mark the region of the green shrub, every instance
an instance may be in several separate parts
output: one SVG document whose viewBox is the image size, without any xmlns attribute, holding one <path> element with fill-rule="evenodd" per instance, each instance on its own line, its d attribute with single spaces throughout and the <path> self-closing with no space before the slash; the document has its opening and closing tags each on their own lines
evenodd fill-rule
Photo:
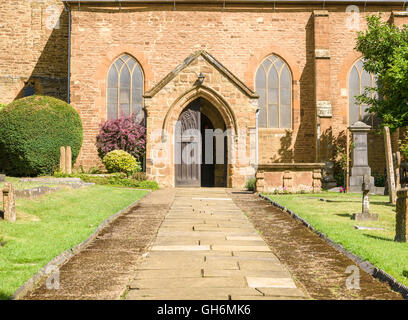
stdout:
<svg viewBox="0 0 408 320">
<path fill-rule="evenodd" d="M 375 186 L 378 187 L 384 187 L 385 185 L 385 176 L 380 174 L 376 175 L 374 175 L 375 182 Z"/>
<path fill-rule="evenodd" d="M 149 180 L 139 181 L 138 187 L 144 189 L 150 189 L 155 190 L 159 189 L 159 185 L 158 184 L 156 181 Z"/>
<path fill-rule="evenodd" d="M 115 173 L 110 175 L 104 176 L 99 176 L 87 174 L 77 173 L 72 174 L 68 174 L 57 171 L 54 173 L 54 177 L 60 178 L 73 177 L 79 178 L 85 182 L 94 183 L 100 185 L 108 185 L 126 187 L 131 188 L 150 189 L 155 190 L 159 189 L 158 183 L 154 181 L 148 180 L 137 180 L 130 177 L 123 173 Z"/>
<path fill-rule="evenodd" d="M 71 146 L 73 162 L 74 163 L 79 153 L 82 144 L 83 132 L 81 120 L 76 110 L 65 102 L 52 97 L 34 95 L 29 97 L 17 100 L 9 104 L 0 113 L 0 168 L 9 175 L 22 176 L 32 176 L 48 174 L 52 174 L 59 165 L 60 151 L 60 146 Z"/>
<path fill-rule="evenodd" d="M 146 173 L 144 172 L 136 172 L 132 174 L 131 178 L 135 180 L 140 181 L 147 180 L 146 175 Z"/>
<path fill-rule="evenodd" d="M 125 151 L 121 150 L 115 150 L 106 154 L 103 159 L 103 162 L 106 168 L 110 173 L 121 172 L 127 174 L 128 176 L 136 172 L 141 172 L 141 166 L 134 157 Z"/>
<path fill-rule="evenodd" d="M 256 178 L 253 178 L 249 179 L 246 183 L 245 188 L 250 191 L 255 191 L 256 183 Z"/>
</svg>

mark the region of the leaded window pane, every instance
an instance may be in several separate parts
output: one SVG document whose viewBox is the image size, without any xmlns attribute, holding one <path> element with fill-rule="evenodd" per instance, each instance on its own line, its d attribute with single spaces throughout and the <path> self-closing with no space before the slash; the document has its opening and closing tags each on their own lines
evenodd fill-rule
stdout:
<svg viewBox="0 0 408 320">
<path fill-rule="evenodd" d="M 356 67 L 353 67 L 351 73 L 350 72 L 349 89 L 349 111 L 350 125 L 354 123 L 360 119 L 360 107 L 357 103 L 355 96 L 359 95 L 360 93 L 360 76 L 358 71 Z"/>
<path fill-rule="evenodd" d="M 275 128 L 279 127 L 278 119 L 278 105 L 276 104 L 269 104 L 268 109 L 268 127 Z"/>
<path fill-rule="evenodd" d="M 119 116 L 123 115 L 127 116 L 134 112 L 140 121 L 142 121 L 144 117 L 143 106 L 143 74 L 140 66 L 135 59 L 125 53 L 113 63 L 110 70 L 109 70 L 107 82 L 107 119 L 115 119 Z"/>
<path fill-rule="evenodd" d="M 266 127 L 266 112 L 265 108 L 266 102 L 266 77 L 265 72 L 262 66 L 258 69 L 258 70 L 256 74 L 256 90 L 259 96 L 259 100 L 258 101 L 260 110 L 258 116 L 258 123 L 259 127 Z"/>
<path fill-rule="evenodd" d="M 373 127 L 377 125 L 379 121 L 377 121 L 375 116 L 366 110 L 370 107 L 367 105 L 360 105 L 355 97 L 363 94 L 366 88 L 375 87 L 377 86 L 375 78 L 373 75 L 364 70 L 363 65 L 362 59 L 360 59 L 353 66 L 349 76 L 349 121 L 350 125 L 358 121 L 362 121 L 367 124 Z M 374 93 L 370 95 L 375 98 L 376 94 Z"/>
<path fill-rule="evenodd" d="M 256 74 L 255 85 L 256 91 L 260 97 L 258 101 L 260 111 L 258 121 L 259 127 L 284 128 L 291 128 L 292 124 L 292 97 L 291 93 L 292 89 L 292 78 L 287 64 L 279 57 L 272 55 L 263 61 Z"/>
</svg>

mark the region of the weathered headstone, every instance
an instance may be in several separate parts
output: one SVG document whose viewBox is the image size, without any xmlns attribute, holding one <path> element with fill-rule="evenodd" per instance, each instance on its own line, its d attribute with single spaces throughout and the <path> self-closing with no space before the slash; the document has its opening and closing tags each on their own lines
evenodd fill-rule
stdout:
<svg viewBox="0 0 408 320">
<path fill-rule="evenodd" d="M 368 174 L 363 176 L 363 181 L 361 189 L 363 193 L 362 200 L 362 212 L 360 213 L 353 214 L 353 219 L 363 221 L 377 221 L 378 219 L 378 214 L 371 214 L 369 211 L 369 194 L 371 187 L 371 178 Z"/>
<path fill-rule="evenodd" d="M 401 188 L 400 178 L 400 174 L 401 158 L 399 150 L 398 152 L 394 153 L 393 156 L 393 161 L 395 174 L 395 178 L 396 190 L 402 189 Z"/>
<path fill-rule="evenodd" d="M 396 192 L 395 179 L 393 166 L 392 153 L 391 141 L 390 132 L 388 127 L 384 127 L 384 137 L 385 155 L 386 161 L 387 177 L 389 196 L 389 201 L 393 204 L 397 203 L 396 202 Z"/>
<path fill-rule="evenodd" d="M 66 168 L 65 170 L 67 174 L 71 174 L 72 172 L 72 154 L 71 147 L 69 146 L 66 147 L 65 156 L 66 154 L 65 167 Z"/>
<path fill-rule="evenodd" d="M 4 174 L 0 174 L 0 182 L 4 182 L 6 177 L 6 175 Z"/>
<path fill-rule="evenodd" d="M 325 166 L 323 170 L 324 172 L 324 174 L 322 180 L 322 185 L 323 185 L 325 189 L 331 189 L 336 187 L 337 186 L 337 182 L 335 178 L 334 177 L 334 163 L 332 162 L 325 162 Z"/>
<path fill-rule="evenodd" d="M 7 182 L 4 187 L 2 191 L 3 195 L 3 202 L 4 220 L 12 222 L 15 222 L 16 220 L 15 208 L 14 191 L 13 185 L 11 183 Z"/>
<path fill-rule="evenodd" d="M 367 135 L 371 128 L 371 127 L 360 121 L 357 121 L 349 128 L 353 135 L 353 143 L 354 145 L 352 159 L 352 164 L 350 182 L 350 192 L 361 192 L 361 186 L 363 182 L 363 176 L 367 174 L 370 178 L 370 192 L 374 193 L 375 189 L 374 182 L 374 177 L 371 176 L 371 169 L 368 164 L 368 160 Z"/>
<path fill-rule="evenodd" d="M 60 172 L 65 173 L 65 161 L 66 157 L 65 152 L 65 148 L 66 147 L 62 146 L 60 148 Z"/>
<path fill-rule="evenodd" d="M 397 200 L 396 211 L 396 232 L 395 241 L 402 242 L 408 242 L 408 205 L 407 201 L 408 189 L 402 189 L 397 191 L 397 196 L 398 196 Z"/>
</svg>

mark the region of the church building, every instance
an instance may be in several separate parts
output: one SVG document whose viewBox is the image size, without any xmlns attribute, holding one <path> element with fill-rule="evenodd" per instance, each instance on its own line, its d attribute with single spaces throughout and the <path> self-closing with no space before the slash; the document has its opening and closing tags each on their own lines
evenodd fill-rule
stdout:
<svg viewBox="0 0 408 320">
<path fill-rule="evenodd" d="M 372 174 L 384 174 L 385 161 L 383 136 L 375 133 L 379 120 L 366 111 L 367 106 L 359 105 L 355 98 L 368 86 L 375 86 L 375 77 L 364 70 L 360 53 L 355 50 L 357 32 L 366 29 L 366 16 L 381 13 L 383 20 L 401 26 L 408 23 L 408 14 L 403 1 L 260 0 L 3 0 L 0 6 L 0 29 L 0 103 L 6 103 L 31 94 L 51 95 L 69 102 L 80 113 L 84 130 L 84 142 L 75 166 L 89 168 L 101 165 L 95 142 L 101 124 L 122 115 L 135 114 L 146 127 L 147 133 L 145 166 L 147 175 L 164 187 L 187 186 L 243 187 L 250 178 L 257 177 L 258 191 L 271 191 L 275 189 L 316 190 L 324 183 L 334 183 L 333 168 L 338 145 L 350 149 L 350 125 L 361 120 L 371 127 L 368 137 L 368 158 Z M 183 154 L 188 147 L 190 160 L 183 162 Z M 214 139 L 206 137 L 207 132 L 214 132 Z"/>
</svg>

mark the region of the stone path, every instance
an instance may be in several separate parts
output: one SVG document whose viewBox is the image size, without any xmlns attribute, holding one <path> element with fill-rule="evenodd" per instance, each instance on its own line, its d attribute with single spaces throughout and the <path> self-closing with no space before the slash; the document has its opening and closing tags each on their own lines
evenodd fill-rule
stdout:
<svg viewBox="0 0 408 320">
<path fill-rule="evenodd" d="M 306 295 L 299 287 L 291 275 L 272 252 L 245 215 L 234 203 L 224 189 L 185 188 L 176 190 L 175 198 L 158 232 L 157 237 L 149 250 L 138 264 L 135 276 L 124 295 L 128 299 L 241 299 L 306 299 Z"/>
<path fill-rule="evenodd" d="M 50 290 L 46 288 L 45 281 L 34 290 L 26 295 L 23 299 L 48 299 L 52 300 L 61 299 L 119 299 L 129 281 L 134 275 L 135 267 L 145 251 L 156 236 L 157 231 L 173 200 L 175 190 L 159 190 L 147 195 L 125 213 L 121 215 L 98 234 L 97 238 L 60 268 L 60 290 Z"/>
<path fill-rule="evenodd" d="M 391 290 L 388 284 L 381 282 L 359 268 L 360 272 L 360 290 L 349 290 L 346 286 L 346 281 L 350 274 L 346 272 L 347 266 L 355 266 L 355 262 L 329 245 L 316 234 L 307 228 L 300 222 L 294 219 L 287 213 L 273 206 L 268 202 L 262 199 L 257 195 L 250 192 L 240 192 L 226 188 L 226 191 L 240 209 L 244 211 L 255 228 L 262 232 L 262 237 L 281 261 L 285 263 L 292 275 L 298 279 L 313 299 L 325 299 L 338 300 L 342 299 L 379 300 L 402 299 L 401 295 Z"/>
</svg>

